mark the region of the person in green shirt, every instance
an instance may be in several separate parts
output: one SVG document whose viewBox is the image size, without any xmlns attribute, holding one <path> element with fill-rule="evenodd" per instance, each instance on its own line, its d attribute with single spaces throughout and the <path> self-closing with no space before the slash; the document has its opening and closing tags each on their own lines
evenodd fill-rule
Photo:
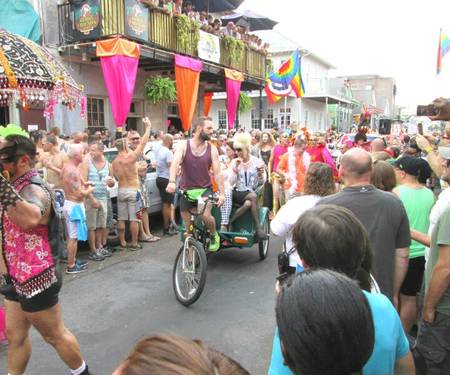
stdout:
<svg viewBox="0 0 450 375">
<path fill-rule="evenodd" d="M 394 163 L 395 172 L 398 185 L 394 190 L 394 194 L 398 195 L 404 206 L 406 211 L 411 229 L 416 230 L 420 232 L 427 233 L 429 225 L 429 216 L 435 201 L 434 194 L 419 182 L 421 175 L 428 173 L 429 166 L 427 162 L 419 157 L 407 156 L 403 156 Z M 421 288 L 425 264 L 425 246 L 422 244 L 413 240 L 410 246 L 409 264 L 407 273 L 400 290 L 400 316 L 405 332 L 409 332 L 417 320 L 418 294 Z"/>
</svg>

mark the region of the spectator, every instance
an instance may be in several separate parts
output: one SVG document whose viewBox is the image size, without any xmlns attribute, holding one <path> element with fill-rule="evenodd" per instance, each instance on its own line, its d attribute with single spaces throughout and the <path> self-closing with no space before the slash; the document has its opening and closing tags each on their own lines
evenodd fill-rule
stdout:
<svg viewBox="0 0 450 375">
<path fill-rule="evenodd" d="M 393 167 L 388 162 L 380 160 L 375 160 L 372 166 L 372 170 L 370 182 L 373 185 L 378 189 L 388 192 L 392 192 L 396 185 L 397 185 L 395 172 Z"/>
<path fill-rule="evenodd" d="M 90 182 L 94 188 L 93 197 L 87 200 L 85 204 L 87 224 L 88 228 L 88 238 L 90 249 L 89 259 L 96 261 L 104 260 L 105 257 L 109 257 L 113 254 L 106 248 L 107 236 L 107 186 L 114 187 L 114 181 L 111 176 L 112 176 L 111 168 L 108 161 L 104 158 L 104 145 L 100 142 L 95 142 L 90 145 L 90 158 L 82 164 L 79 168 L 83 179 Z"/>
<path fill-rule="evenodd" d="M 57 138 L 54 135 L 50 134 L 44 138 L 43 146 L 45 153 L 42 160 L 43 165 L 46 169 L 46 181 L 54 188 L 61 188 L 60 174 L 62 169 L 64 165 L 67 161 L 67 157 L 64 153 L 59 150 Z"/>
<path fill-rule="evenodd" d="M 396 374 L 408 375 L 414 373 L 414 364 L 409 349 L 408 341 L 404 333 L 399 316 L 393 306 L 386 297 L 378 292 L 378 286 L 370 274 L 371 266 L 371 251 L 368 236 L 360 221 L 346 208 L 329 205 L 315 207 L 305 212 L 298 220 L 293 231 L 293 241 L 305 269 L 316 268 L 325 268 L 340 272 L 358 281 L 370 305 L 375 329 L 375 343 L 373 352 L 363 369 L 363 375 L 389 375 Z M 271 364 L 269 370 L 269 375 L 292 375 L 291 371 L 283 364 L 281 349 L 278 334 L 274 338 Z"/>
<path fill-rule="evenodd" d="M 178 375 L 182 374 L 187 375 L 250 375 L 240 364 L 221 353 L 207 346 L 202 342 L 198 340 L 192 340 L 182 337 L 164 334 L 157 334 L 144 338 L 138 342 L 126 360 L 114 371 L 113 375 L 130 375 L 151 374 Z"/>
<path fill-rule="evenodd" d="M 411 229 L 416 230 L 420 232 L 427 233 L 429 225 L 429 216 L 435 200 L 433 192 L 422 185 L 419 181 L 419 176 L 423 173 L 424 167 L 428 165 L 426 161 L 422 159 L 410 156 L 405 156 L 398 159 L 395 163 L 395 169 L 398 185 L 394 190 L 395 194 L 399 196 L 405 207 Z M 425 250 L 425 246 L 413 240 L 410 246 L 409 264 L 408 271 L 400 291 L 400 314 L 405 331 L 408 333 L 416 322 L 417 316 L 417 296 L 422 285 L 425 262 L 424 254 Z"/>
<path fill-rule="evenodd" d="M 169 134 L 167 134 L 163 137 L 162 144 L 154 150 L 156 169 L 156 184 L 160 193 L 162 203 L 163 231 L 164 235 L 173 235 L 177 233 L 176 224 L 171 221 L 174 198 L 174 194 L 168 193 L 166 190 L 169 180 L 169 174 L 170 168 L 173 158 L 172 145 L 173 147 L 173 137 Z"/>
<path fill-rule="evenodd" d="M 368 232 L 374 256 L 374 275 L 381 288 L 382 292 L 397 305 L 399 292 L 408 268 L 410 233 L 408 219 L 402 203 L 396 196 L 379 190 L 370 184 L 372 171 L 372 161 L 369 153 L 359 148 L 353 148 L 343 155 L 340 168 L 340 175 L 345 187 L 340 193 L 322 199 L 318 204 L 336 204 L 350 209 L 363 224 Z"/>
<path fill-rule="evenodd" d="M 342 274 L 328 270 L 319 269 L 298 274 L 282 288 L 276 306 L 276 318 L 279 329 L 281 345 L 285 361 L 294 374 L 303 375 L 329 375 L 354 374 L 361 373 L 363 367 L 371 355 L 374 347 L 375 336 L 372 315 L 368 301 L 364 294 L 354 281 Z"/>
</svg>

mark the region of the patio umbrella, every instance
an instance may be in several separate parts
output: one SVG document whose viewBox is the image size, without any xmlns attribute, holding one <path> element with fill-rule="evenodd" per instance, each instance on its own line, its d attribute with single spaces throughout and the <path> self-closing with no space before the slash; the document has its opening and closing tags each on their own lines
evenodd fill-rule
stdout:
<svg viewBox="0 0 450 375">
<path fill-rule="evenodd" d="M 77 84 L 62 64 L 45 48 L 24 37 L 16 35 L 0 29 L 0 106 L 5 106 L 11 103 L 19 103 L 26 111 L 31 103 L 45 105 L 44 115 L 49 117 L 53 115 L 54 107 L 59 103 L 65 105 L 72 110 L 76 104 L 80 104 L 83 113 L 85 109 L 85 98 L 82 94 L 83 87 Z"/>
<path fill-rule="evenodd" d="M 190 0 L 194 7 L 196 11 L 217 12 L 222 12 L 234 10 L 239 7 L 244 0 Z"/>
<path fill-rule="evenodd" d="M 267 17 L 263 16 L 249 10 L 246 10 L 241 12 L 237 12 L 231 15 L 222 17 L 222 25 L 226 26 L 230 22 L 247 27 L 248 27 L 250 31 L 263 30 L 271 30 L 278 22 L 272 20 Z"/>
</svg>

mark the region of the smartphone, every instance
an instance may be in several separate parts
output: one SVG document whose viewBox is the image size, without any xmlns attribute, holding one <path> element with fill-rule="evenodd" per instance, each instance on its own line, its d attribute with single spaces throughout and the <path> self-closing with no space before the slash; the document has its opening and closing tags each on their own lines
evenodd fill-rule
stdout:
<svg viewBox="0 0 450 375">
<path fill-rule="evenodd" d="M 421 123 L 419 123 L 417 124 L 418 134 L 423 135 L 423 124 Z"/>
<path fill-rule="evenodd" d="M 432 104 L 430 105 L 419 105 L 417 106 L 417 110 L 416 112 L 417 116 L 434 116 L 438 115 L 439 110 L 436 108 Z"/>
</svg>

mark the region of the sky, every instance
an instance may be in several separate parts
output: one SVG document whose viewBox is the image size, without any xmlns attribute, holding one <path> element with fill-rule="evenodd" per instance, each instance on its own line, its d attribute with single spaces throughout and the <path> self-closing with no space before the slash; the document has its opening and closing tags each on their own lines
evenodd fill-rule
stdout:
<svg viewBox="0 0 450 375">
<path fill-rule="evenodd" d="M 399 0 L 245 0 L 239 10 L 249 9 L 279 22 L 275 29 L 338 68 L 329 74 L 335 76 L 365 74 L 375 74 L 394 78 L 397 85 L 397 105 L 412 108 L 419 104 L 427 104 L 439 96 L 450 97 L 450 52 L 443 61 L 443 72 L 437 77 L 436 66 L 439 36 L 439 29 L 443 28 L 450 37 L 450 0 L 405 1 Z"/>
</svg>

